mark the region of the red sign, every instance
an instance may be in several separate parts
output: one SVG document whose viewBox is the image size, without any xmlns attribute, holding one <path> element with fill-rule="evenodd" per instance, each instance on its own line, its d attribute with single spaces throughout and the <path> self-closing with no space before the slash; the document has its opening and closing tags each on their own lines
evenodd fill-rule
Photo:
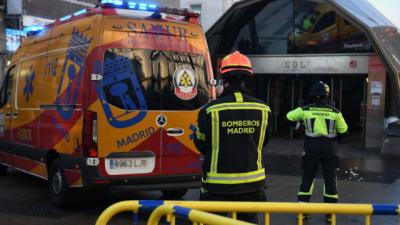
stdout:
<svg viewBox="0 0 400 225">
<path fill-rule="evenodd" d="M 370 56 L 369 59 L 368 71 L 371 72 L 383 72 L 387 69 L 385 69 L 385 65 L 382 62 L 379 57 L 375 55 L 376 56 Z"/>
<path fill-rule="evenodd" d="M 356 68 L 358 64 L 356 60 L 351 60 L 349 64 L 350 68 Z"/>
</svg>

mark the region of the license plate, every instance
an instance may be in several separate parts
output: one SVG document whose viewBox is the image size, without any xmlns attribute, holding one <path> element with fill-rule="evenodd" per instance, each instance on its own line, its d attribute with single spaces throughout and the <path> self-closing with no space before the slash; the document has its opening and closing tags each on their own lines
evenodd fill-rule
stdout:
<svg viewBox="0 0 400 225">
<path fill-rule="evenodd" d="M 151 173 L 154 169 L 155 165 L 155 158 L 153 157 L 147 157 L 145 158 L 106 158 L 105 163 L 106 163 L 105 167 L 108 174 L 113 175 L 135 174 Z"/>
</svg>

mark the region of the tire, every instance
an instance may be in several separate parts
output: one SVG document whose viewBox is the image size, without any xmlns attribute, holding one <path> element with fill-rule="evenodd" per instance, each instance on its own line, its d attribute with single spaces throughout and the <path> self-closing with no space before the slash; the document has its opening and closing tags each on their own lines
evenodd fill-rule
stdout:
<svg viewBox="0 0 400 225">
<path fill-rule="evenodd" d="M 182 197 L 186 194 L 188 190 L 186 189 L 178 189 L 176 190 L 162 190 L 162 193 L 165 199 L 182 199 Z"/>
<path fill-rule="evenodd" d="M 68 186 L 67 180 L 64 173 L 64 169 L 62 167 L 60 159 L 55 159 L 50 165 L 48 181 L 49 193 L 50 201 L 58 207 L 64 207 L 69 205 L 70 201 L 70 200 L 69 196 L 71 191 Z"/>
<path fill-rule="evenodd" d="M 7 173 L 7 169 L 9 169 L 5 166 L 1 164 L 0 165 L 0 176 L 5 176 Z"/>
</svg>

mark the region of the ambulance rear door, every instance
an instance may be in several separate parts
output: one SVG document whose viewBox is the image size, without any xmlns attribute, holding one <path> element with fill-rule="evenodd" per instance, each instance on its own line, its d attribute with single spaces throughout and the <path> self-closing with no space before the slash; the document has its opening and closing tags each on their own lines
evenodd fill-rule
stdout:
<svg viewBox="0 0 400 225">
<path fill-rule="evenodd" d="M 98 140 L 98 153 L 103 162 L 101 166 L 102 175 L 107 177 L 142 176 L 150 176 L 159 175 L 161 162 L 160 154 L 161 142 L 161 128 L 157 126 L 156 119 L 161 112 L 161 97 L 159 83 L 151 72 L 151 66 L 147 49 L 141 49 L 137 46 L 130 43 L 129 32 L 112 30 L 113 24 L 119 24 L 122 20 L 117 19 L 106 21 L 103 43 L 101 51 L 102 64 L 101 69 L 101 83 L 95 87 L 99 99 L 91 108 L 97 110 Z"/>
<path fill-rule="evenodd" d="M 207 83 L 207 69 L 204 55 L 193 53 L 168 51 L 164 51 L 165 56 L 169 71 L 168 76 L 162 79 L 162 103 L 163 111 L 158 120 L 163 122 L 158 125 L 162 126 L 162 175 L 184 173 L 197 173 L 201 171 L 201 155 L 197 150 L 193 143 L 193 138 L 197 116 L 199 109 L 207 103 L 209 98 Z"/>
</svg>

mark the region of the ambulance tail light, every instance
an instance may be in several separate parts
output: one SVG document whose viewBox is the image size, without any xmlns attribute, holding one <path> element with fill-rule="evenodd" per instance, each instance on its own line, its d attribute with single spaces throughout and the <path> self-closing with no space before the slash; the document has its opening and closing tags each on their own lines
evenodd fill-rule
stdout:
<svg viewBox="0 0 400 225">
<path fill-rule="evenodd" d="M 85 112 L 84 123 L 84 130 L 83 128 L 84 133 L 83 136 L 84 136 L 83 141 L 84 139 L 84 152 L 87 157 L 98 157 L 98 128 L 97 117 L 97 113 L 91 111 L 87 111 Z"/>
</svg>

